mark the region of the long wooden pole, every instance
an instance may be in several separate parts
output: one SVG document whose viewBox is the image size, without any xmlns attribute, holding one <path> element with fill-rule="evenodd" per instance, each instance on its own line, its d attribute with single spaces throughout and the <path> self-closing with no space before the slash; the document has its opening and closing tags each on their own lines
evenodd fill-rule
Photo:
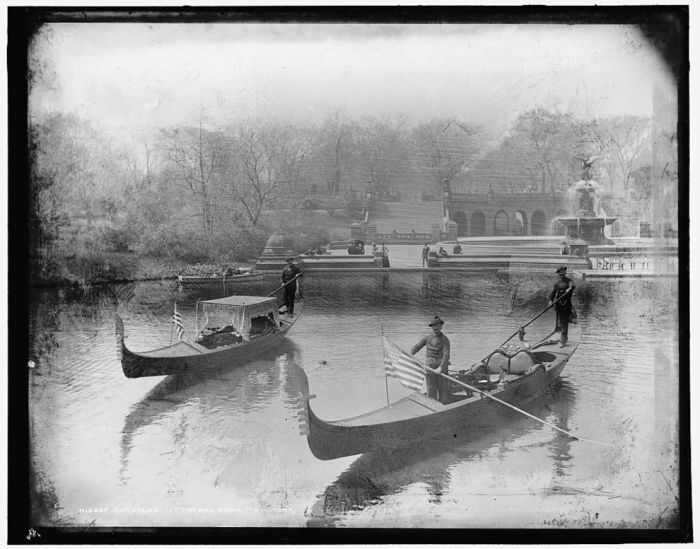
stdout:
<svg viewBox="0 0 700 549">
<path fill-rule="evenodd" d="M 565 293 L 554 301 L 539 313 L 531 319 L 526 323 L 522 325 L 519 329 L 506 339 L 499 347 L 504 345 L 514 337 L 514 336 L 519 334 L 521 330 L 533 322 L 548 310 L 555 305 L 558 301 L 562 299 L 570 292 L 570 288 L 568 288 Z"/>
<path fill-rule="evenodd" d="M 515 406 L 479 389 L 443 373 L 439 372 L 439 375 L 470 390 L 480 394 L 490 399 L 516 411 L 570 437 L 587 442 L 600 445 L 611 446 L 611 444 L 581 437 L 564 430 L 535 416 Z"/>
<path fill-rule="evenodd" d="M 267 297 L 271 297 L 278 292 L 287 285 L 296 280 L 301 275 L 296 275 L 294 278 L 283 284 L 278 288 L 269 294 L 268 295 Z"/>
</svg>

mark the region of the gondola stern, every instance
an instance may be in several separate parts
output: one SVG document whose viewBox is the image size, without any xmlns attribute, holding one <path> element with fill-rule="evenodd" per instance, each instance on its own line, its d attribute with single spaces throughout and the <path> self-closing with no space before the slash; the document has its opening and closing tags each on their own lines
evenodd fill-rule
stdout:
<svg viewBox="0 0 700 549">
<path fill-rule="evenodd" d="M 141 377 L 144 369 L 143 364 L 141 364 L 142 357 L 129 350 L 125 343 L 124 329 L 124 325 L 123 321 L 119 315 L 115 313 L 115 319 L 117 351 L 118 357 L 121 364 L 124 375 L 128 378 L 136 378 Z"/>
<path fill-rule="evenodd" d="M 130 351 L 124 342 L 122 340 L 122 351 L 121 364 L 124 375 L 128 378 L 138 378 L 143 376 L 144 366 L 142 363 L 142 357 Z"/>
<path fill-rule="evenodd" d="M 326 461 L 363 453 L 360 451 L 347 451 L 351 445 L 348 444 L 350 435 L 340 426 L 336 426 L 319 418 L 311 408 L 310 401 L 316 395 L 311 395 L 305 399 L 306 427 L 305 433 L 307 438 L 308 445 L 312 453 L 317 459 Z"/>
</svg>

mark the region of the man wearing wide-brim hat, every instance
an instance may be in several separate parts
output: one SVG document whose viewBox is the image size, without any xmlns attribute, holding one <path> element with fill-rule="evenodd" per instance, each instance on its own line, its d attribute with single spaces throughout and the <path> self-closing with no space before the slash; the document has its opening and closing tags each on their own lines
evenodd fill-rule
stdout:
<svg viewBox="0 0 700 549">
<path fill-rule="evenodd" d="M 550 307 L 554 302 L 554 307 L 556 314 L 555 332 L 556 331 L 561 333 L 560 342 L 560 347 L 566 347 L 568 338 L 568 327 L 572 309 L 572 294 L 575 288 L 573 281 L 566 276 L 567 270 L 566 266 L 561 266 L 555 271 L 559 277 L 554 286 L 549 298 L 549 303 Z"/>
<path fill-rule="evenodd" d="M 425 346 L 426 348 L 426 358 L 425 367 L 426 385 L 428 396 L 436 399 L 445 404 L 450 403 L 449 381 L 438 373 L 448 374 L 448 368 L 450 356 L 450 340 L 441 332 L 444 322 L 439 316 L 435 316 L 428 324 L 432 329 L 431 333 L 421 339 L 411 350 L 411 354 L 415 354 Z"/>
<path fill-rule="evenodd" d="M 303 274 L 298 266 L 294 264 L 294 259 L 292 256 L 288 256 L 285 260 L 287 264 L 282 272 L 282 280 L 283 284 L 287 284 L 284 287 L 283 301 L 286 308 L 285 313 L 292 317 L 294 316 L 294 310 L 295 298 L 297 290 L 297 280 L 304 275 Z"/>
</svg>

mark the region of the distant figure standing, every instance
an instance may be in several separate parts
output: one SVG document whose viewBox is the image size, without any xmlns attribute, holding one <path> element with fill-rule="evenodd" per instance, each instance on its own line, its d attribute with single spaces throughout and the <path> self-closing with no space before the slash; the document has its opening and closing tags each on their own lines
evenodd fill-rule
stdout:
<svg viewBox="0 0 700 549">
<path fill-rule="evenodd" d="M 287 264 L 282 272 L 282 282 L 285 284 L 283 298 L 286 309 L 286 313 L 293 318 L 296 290 L 297 292 L 297 279 L 303 276 L 303 274 L 298 266 L 294 264 L 294 257 L 287 257 L 286 260 Z"/>
<path fill-rule="evenodd" d="M 372 243 L 372 253 L 373 257 L 374 255 L 378 250 L 378 248 L 376 244 L 374 243 Z"/>
<path fill-rule="evenodd" d="M 560 347 L 566 347 L 568 338 L 568 326 L 572 308 L 572 294 L 575 288 L 573 281 L 566 276 L 567 267 L 563 266 L 557 269 L 556 273 L 560 277 L 555 284 L 549 298 L 549 305 L 554 304 L 556 315 L 555 331 L 561 332 Z"/>
<path fill-rule="evenodd" d="M 439 400 L 443 404 L 449 403 L 450 399 L 449 384 L 449 380 L 439 375 L 439 373 L 448 374 L 448 368 L 450 357 L 450 340 L 441 332 L 444 322 L 439 316 L 435 316 L 428 326 L 432 328 L 432 333 L 422 338 L 411 350 L 411 354 L 414 355 L 424 347 L 426 347 L 426 353 L 425 372 L 427 392 L 429 397 Z"/>
<path fill-rule="evenodd" d="M 561 244 L 561 246 L 560 251 L 561 255 L 569 255 L 569 248 L 565 240 Z"/>
<path fill-rule="evenodd" d="M 426 243 L 422 250 L 422 266 L 425 267 L 428 259 L 428 255 L 430 251 L 430 246 Z"/>
</svg>

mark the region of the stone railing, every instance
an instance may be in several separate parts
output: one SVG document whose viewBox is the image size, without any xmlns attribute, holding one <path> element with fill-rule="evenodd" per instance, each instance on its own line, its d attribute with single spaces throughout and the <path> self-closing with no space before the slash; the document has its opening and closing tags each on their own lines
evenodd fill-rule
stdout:
<svg viewBox="0 0 700 549">
<path fill-rule="evenodd" d="M 418 243 L 431 242 L 435 236 L 431 233 L 410 233 L 376 233 L 376 242 L 407 243 Z"/>
<path fill-rule="evenodd" d="M 565 193 L 558 191 L 552 194 L 547 192 L 516 192 L 470 193 L 452 193 L 450 198 L 454 201 L 481 201 L 486 202 L 490 200 L 508 199 L 526 200 L 534 201 L 549 200 L 553 198 L 557 198 L 561 199 L 566 198 Z"/>
</svg>

